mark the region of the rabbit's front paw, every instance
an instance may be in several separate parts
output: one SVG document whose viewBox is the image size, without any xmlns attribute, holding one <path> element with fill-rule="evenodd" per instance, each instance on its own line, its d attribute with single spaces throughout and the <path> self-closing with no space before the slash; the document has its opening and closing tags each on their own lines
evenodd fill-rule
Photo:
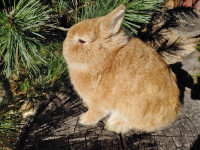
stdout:
<svg viewBox="0 0 200 150">
<path fill-rule="evenodd" d="M 81 114 L 79 119 L 79 123 L 83 125 L 92 125 L 96 124 L 96 120 L 92 120 L 89 116 L 87 112 L 82 114 Z"/>
<path fill-rule="evenodd" d="M 86 113 L 81 114 L 79 119 L 79 123 L 83 125 L 95 125 L 100 120 L 107 115 L 105 114 L 107 113 L 97 110 L 99 109 L 93 110 L 89 109 Z"/>
</svg>

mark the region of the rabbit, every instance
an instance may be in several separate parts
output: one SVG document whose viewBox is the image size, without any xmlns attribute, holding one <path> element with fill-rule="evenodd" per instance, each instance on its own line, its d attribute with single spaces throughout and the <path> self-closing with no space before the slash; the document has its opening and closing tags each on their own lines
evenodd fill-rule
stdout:
<svg viewBox="0 0 200 150">
<path fill-rule="evenodd" d="M 175 120 L 181 107 L 179 97 L 179 90 L 176 81 L 176 76 L 157 52 L 152 48 L 144 43 L 140 39 L 134 38 L 129 38 L 121 27 L 125 12 L 125 6 L 122 4 L 105 16 L 97 18 L 89 19 L 84 20 L 72 26 L 69 30 L 66 38 L 63 43 L 63 55 L 67 63 L 70 79 L 74 88 L 88 109 L 88 111 L 80 115 L 79 123 L 83 125 L 95 125 L 103 118 L 108 117 L 105 126 L 107 130 L 123 134 L 128 132 L 131 130 L 139 130 L 145 132 L 152 132 L 164 128 Z"/>
</svg>

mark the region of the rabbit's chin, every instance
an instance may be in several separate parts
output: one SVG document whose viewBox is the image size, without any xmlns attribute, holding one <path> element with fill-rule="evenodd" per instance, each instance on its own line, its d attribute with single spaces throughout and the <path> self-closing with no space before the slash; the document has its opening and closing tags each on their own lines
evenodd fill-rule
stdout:
<svg viewBox="0 0 200 150">
<path fill-rule="evenodd" d="M 85 63 L 81 63 L 71 62 L 72 63 L 68 63 L 68 68 L 70 69 L 74 69 L 84 71 L 88 69 L 89 67 L 89 65 Z"/>
</svg>

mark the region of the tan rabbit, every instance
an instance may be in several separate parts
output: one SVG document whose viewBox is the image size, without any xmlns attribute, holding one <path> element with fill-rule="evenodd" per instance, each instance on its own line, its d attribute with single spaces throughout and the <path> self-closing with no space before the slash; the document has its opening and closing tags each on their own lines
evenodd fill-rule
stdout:
<svg viewBox="0 0 200 150">
<path fill-rule="evenodd" d="M 84 125 L 94 125 L 104 117 L 109 116 L 107 120 L 106 127 L 109 130 L 118 133 L 125 133 L 132 129 L 150 132 L 159 129 L 168 125 L 175 120 L 180 107 L 179 94 L 179 90 L 176 83 L 176 78 L 173 72 L 168 67 L 164 61 L 156 51 L 137 38 L 129 38 L 125 33 L 121 27 L 125 11 L 124 5 L 121 5 L 105 16 L 81 21 L 70 28 L 63 45 L 63 54 L 67 62 L 71 81 L 74 87 L 88 108 L 88 111 L 80 116 L 80 123 Z"/>
</svg>

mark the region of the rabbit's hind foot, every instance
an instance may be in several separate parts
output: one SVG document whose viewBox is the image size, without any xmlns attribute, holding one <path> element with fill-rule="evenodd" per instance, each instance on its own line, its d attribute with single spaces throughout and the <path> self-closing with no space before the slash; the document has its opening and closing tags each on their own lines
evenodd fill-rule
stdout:
<svg viewBox="0 0 200 150">
<path fill-rule="evenodd" d="M 106 123 L 105 128 L 110 131 L 118 133 L 125 133 L 132 129 L 132 128 L 128 122 L 123 116 L 119 115 L 117 114 L 119 113 L 113 113 L 108 119 Z"/>
</svg>

